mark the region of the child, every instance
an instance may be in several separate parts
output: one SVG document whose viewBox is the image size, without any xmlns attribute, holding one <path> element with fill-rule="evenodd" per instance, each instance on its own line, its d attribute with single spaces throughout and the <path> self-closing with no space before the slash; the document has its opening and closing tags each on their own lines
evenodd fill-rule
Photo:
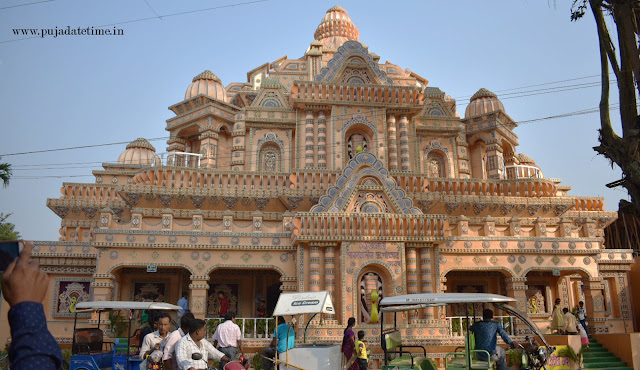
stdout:
<svg viewBox="0 0 640 370">
<path fill-rule="evenodd" d="M 588 351 L 590 350 L 589 345 L 589 339 L 586 331 L 582 325 L 583 324 L 578 324 L 577 327 L 578 331 L 580 335 L 581 340 L 581 344 L 583 347 L 586 346 L 586 350 Z"/>
<path fill-rule="evenodd" d="M 365 335 L 365 331 L 361 330 L 357 332 L 358 339 L 356 342 L 356 349 L 357 359 L 359 366 L 360 370 L 368 370 L 368 363 L 366 346 L 363 340 Z"/>
</svg>

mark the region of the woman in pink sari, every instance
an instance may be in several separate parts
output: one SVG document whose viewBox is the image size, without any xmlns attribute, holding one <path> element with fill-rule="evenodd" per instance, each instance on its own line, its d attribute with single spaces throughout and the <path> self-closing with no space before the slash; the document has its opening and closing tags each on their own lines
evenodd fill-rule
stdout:
<svg viewBox="0 0 640 370">
<path fill-rule="evenodd" d="M 357 355 L 356 357 L 355 347 L 356 337 L 353 328 L 355 325 L 355 318 L 352 317 L 348 319 L 348 323 L 347 327 L 344 331 L 344 334 L 342 343 L 341 350 L 343 354 L 343 369 L 348 370 L 358 370 L 359 368 L 358 362 L 356 361 Z"/>
</svg>

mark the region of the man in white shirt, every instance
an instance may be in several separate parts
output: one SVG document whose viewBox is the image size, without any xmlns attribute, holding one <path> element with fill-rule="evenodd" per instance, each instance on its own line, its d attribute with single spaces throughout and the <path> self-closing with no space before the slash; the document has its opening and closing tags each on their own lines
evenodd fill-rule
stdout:
<svg viewBox="0 0 640 370">
<path fill-rule="evenodd" d="M 158 321 L 158 330 L 148 334 L 144 337 L 142 345 L 140 351 L 140 358 L 144 359 L 148 355 L 150 355 L 153 351 L 158 350 L 163 350 L 168 336 L 170 325 L 170 318 L 169 314 L 163 311 L 157 315 Z"/>
<path fill-rule="evenodd" d="M 563 311 L 565 318 L 565 327 L 564 329 L 566 334 L 571 335 L 573 335 L 578 334 L 577 330 L 577 322 L 576 318 L 571 311 L 570 313 L 568 309 L 569 308 L 564 307 Z"/>
<path fill-rule="evenodd" d="M 204 339 L 206 334 L 206 324 L 204 320 L 199 319 L 191 320 L 191 326 L 188 334 L 181 338 L 176 347 L 176 357 L 179 370 L 202 370 L 207 369 L 207 360 L 210 359 L 227 362 L 231 360 L 225 355 L 214 347 L 208 340 Z M 201 359 L 195 360 L 192 358 L 194 353 L 201 355 Z"/>
<path fill-rule="evenodd" d="M 238 359 L 238 352 L 244 355 L 242 347 L 242 334 L 240 328 L 235 322 L 236 315 L 235 312 L 228 312 L 224 315 L 225 321 L 218 326 L 213 336 L 214 346 L 218 346 L 221 352 L 225 354 L 229 358 L 232 360 Z M 223 370 L 227 362 L 221 360 L 219 369 Z"/>
<path fill-rule="evenodd" d="M 180 320 L 180 328 L 170 334 L 167 340 L 164 350 L 162 359 L 166 370 L 174 370 L 178 369 L 175 352 L 176 345 L 181 338 L 185 336 L 190 331 L 191 321 L 195 319 L 193 314 L 190 312 L 188 312 L 182 316 Z"/>
</svg>

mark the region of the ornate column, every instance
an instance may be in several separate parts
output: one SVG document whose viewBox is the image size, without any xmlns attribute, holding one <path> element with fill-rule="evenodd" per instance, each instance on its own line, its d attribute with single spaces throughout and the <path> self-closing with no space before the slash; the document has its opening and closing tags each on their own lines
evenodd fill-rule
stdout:
<svg viewBox="0 0 640 370">
<path fill-rule="evenodd" d="M 325 281 L 325 290 L 328 291 L 335 309 L 336 303 L 334 296 L 335 286 L 335 247 L 332 245 L 325 247 L 324 252 L 324 259 Z M 335 315 L 325 315 L 329 319 L 333 319 Z"/>
<path fill-rule="evenodd" d="M 93 276 L 93 282 L 90 284 L 93 288 L 93 299 L 96 301 L 100 301 L 119 300 L 118 297 L 114 297 L 114 288 L 115 278 L 111 273 L 104 274 L 95 273 Z M 109 320 L 108 315 L 102 315 L 102 317 L 99 324 L 104 324 L 109 325 Z M 90 324 L 98 325 L 98 316 L 96 313 L 89 321 Z"/>
<path fill-rule="evenodd" d="M 320 291 L 320 248 L 316 246 L 310 246 L 309 267 L 309 287 L 311 291 Z"/>
<path fill-rule="evenodd" d="M 388 149 L 389 171 L 398 171 L 397 145 L 397 141 L 396 130 L 397 132 L 396 124 L 396 120 L 394 114 L 390 114 L 387 119 L 388 131 Z"/>
<path fill-rule="evenodd" d="M 406 247 L 406 258 L 407 290 L 409 294 L 414 294 L 418 293 L 418 284 L 417 261 L 417 253 L 415 247 Z M 419 317 L 417 310 L 413 310 L 408 314 L 411 320 L 420 318 Z"/>
<path fill-rule="evenodd" d="M 230 162 L 232 170 L 237 171 L 243 171 L 245 162 L 244 154 L 245 150 L 245 137 L 246 131 L 245 127 L 244 122 L 240 121 L 234 124 L 232 135 L 232 157 Z"/>
<path fill-rule="evenodd" d="M 318 115 L 317 140 L 317 162 L 319 168 L 327 168 L 326 147 L 326 117 L 324 111 L 320 111 Z"/>
<path fill-rule="evenodd" d="M 421 293 L 432 293 L 433 291 L 432 271 L 431 266 L 431 251 L 429 247 L 424 247 L 420 249 L 420 263 L 421 285 Z M 423 319 L 434 319 L 434 309 L 423 309 Z"/>
<path fill-rule="evenodd" d="M 200 168 L 208 168 L 213 169 L 217 168 L 218 133 L 208 129 L 201 131 L 199 138 L 200 142 L 200 150 L 199 152 L 202 156 L 200 162 Z"/>
<path fill-rule="evenodd" d="M 492 144 L 486 147 L 487 155 L 487 174 L 488 178 L 493 179 L 498 179 L 503 178 L 504 166 L 504 160 L 503 156 L 502 149 L 498 144 Z M 525 196 L 527 195 L 521 194 L 518 196 Z"/>
<path fill-rule="evenodd" d="M 181 152 L 186 152 L 186 142 L 183 140 L 175 137 L 171 137 L 167 142 L 168 146 L 167 149 L 168 155 L 165 164 L 168 166 L 185 166 L 185 161 L 184 156 L 179 156 L 175 154 Z"/>
<path fill-rule="evenodd" d="M 204 319 L 206 315 L 206 310 L 207 294 L 209 287 L 208 283 L 209 277 L 205 275 L 201 276 L 191 275 L 191 284 L 189 284 L 190 293 L 189 295 L 190 307 L 192 312 L 196 318 L 200 319 Z"/>
<path fill-rule="evenodd" d="M 314 120 L 313 111 L 309 110 L 306 114 L 305 129 L 305 168 L 310 168 L 314 166 Z"/>
<path fill-rule="evenodd" d="M 605 324 L 605 308 L 604 285 L 600 277 L 593 278 L 582 278 L 583 285 L 582 288 L 584 293 L 585 301 L 585 307 L 587 315 L 587 326 L 590 334 L 601 334 L 609 332 Z"/>
<path fill-rule="evenodd" d="M 399 134 L 400 150 L 400 167 L 401 171 L 410 171 L 411 169 L 410 163 L 409 146 L 409 140 L 408 133 L 409 135 L 408 123 L 408 119 L 407 115 L 402 114 L 400 117 L 399 125 L 400 124 Z"/>
<path fill-rule="evenodd" d="M 505 278 L 506 286 L 507 296 L 517 299 L 516 307 L 520 312 L 527 313 L 526 300 L 526 292 L 528 288 L 526 284 L 527 278 L 525 277 L 514 277 L 510 278 Z M 529 334 L 526 325 L 522 324 L 514 323 L 516 332 L 516 335 Z"/>
</svg>

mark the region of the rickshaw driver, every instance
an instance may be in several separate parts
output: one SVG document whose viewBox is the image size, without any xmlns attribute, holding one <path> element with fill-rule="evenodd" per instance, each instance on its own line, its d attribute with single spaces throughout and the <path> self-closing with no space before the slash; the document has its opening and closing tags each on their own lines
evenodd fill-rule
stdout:
<svg viewBox="0 0 640 370">
<path fill-rule="evenodd" d="M 179 370 L 202 370 L 207 369 L 207 360 L 212 359 L 218 361 L 231 361 L 228 357 L 218 350 L 205 338 L 206 332 L 206 324 L 204 320 L 200 319 L 196 319 L 191 322 L 188 334 L 181 338 L 176 347 L 176 357 Z M 192 355 L 199 354 L 200 359 L 196 360 Z"/>
<path fill-rule="evenodd" d="M 171 323 L 169 314 L 165 312 L 162 312 L 157 315 L 158 321 L 158 330 L 149 334 L 144 337 L 143 343 L 141 347 L 140 354 L 140 359 L 145 359 L 147 355 L 149 355 L 156 350 L 163 351 L 168 337 L 169 330 Z"/>
<path fill-rule="evenodd" d="M 506 343 L 507 343 L 513 348 L 514 344 L 502 326 L 502 325 L 493 319 L 494 315 L 492 309 L 485 309 L 483 312 L 483 320 L 472 325 L 469 330 L 475 334 L 475 348 L 488 351 L 492 358 L 497 358 L 495 360 L 498 370 L 507 370 L 509 369 L 506 362 L 506 353 L 501 347 L 497 347 L 497 335 L 499 334 Z M 486 357 L 486 354 L 478 353 L 478 359 L 485 360 L 482 356 Z"/>
</svg>

